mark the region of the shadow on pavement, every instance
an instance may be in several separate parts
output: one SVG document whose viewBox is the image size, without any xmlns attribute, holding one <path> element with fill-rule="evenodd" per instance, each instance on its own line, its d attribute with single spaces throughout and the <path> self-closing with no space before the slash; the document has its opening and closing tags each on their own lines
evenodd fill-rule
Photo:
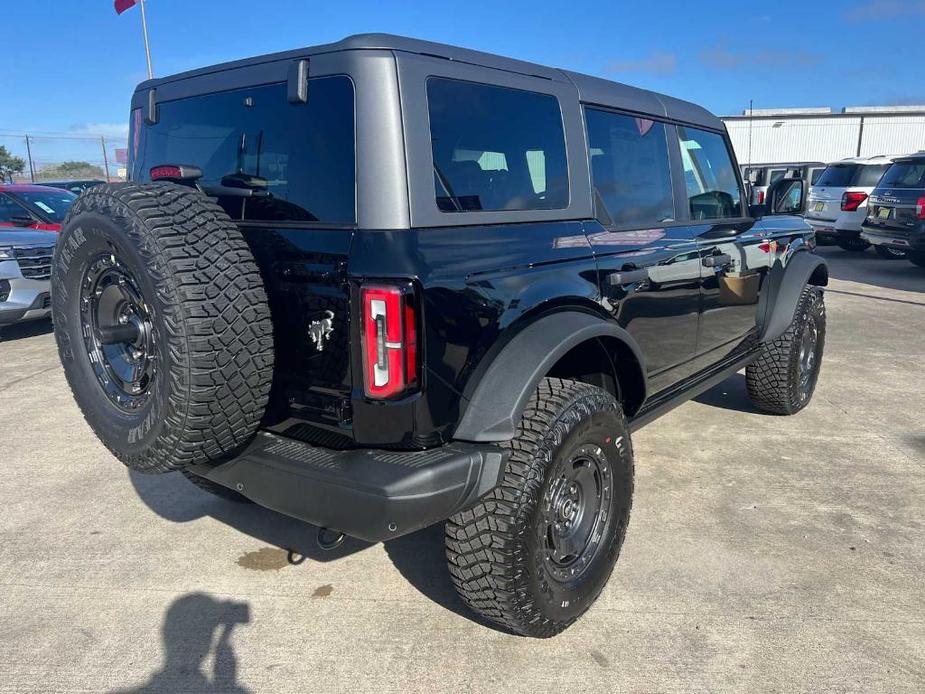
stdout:
<svg viewBox="0 0 925 694">
<path fill-rule="evenodd" d="M 724 409 L 747 413 L 767 415 L 752 404 L 747 392 L 745 375 L 741 373 L 736 373 L 693 399 L 698 403 Z"/>
<path fill-rule="evenodd" d="M 53 327 L 50 319 L 42 319 L 40 320 L 29 321 L 0 327 L 0 342 L 4 342 L 43 335 L 53 332 Z"/>
<path fill-rule="evenodd" d="M 447 565 L 445 550 L 443 524 L 440 523 L 383 544 L 388 556 L 401 575 L 413 586 L 426 597 L 446 609 L 480 625 L 502 633 L 510 633 L 497 625 L 487 621 L 472 611 L 465 605 L 453 586 Z"/>
<path fill-rule="evenodd" d="M 250 691 L 237 684 L 237 658 L 229 641 L 235 625 L 247 625 L 250 621 L 249 604 L 230 601 L 219 601 L 204 593 L 192 593 L 176 599 L 167 610 L 162 628 L 162 636 L 164 660 L 162 669 L 154 673 L 147 682 L 138 688 L 119 690 L 113 694 L 141 694 L 157 692 L 186 692 L 193 693 L 218 692 L 241 693 Z M 203 669 L 206 659 L 212 654 L 211 672 L 207 674 Z"/>
<path fill-rule="evenodd" d="M 331 551 L 324 551 L 317 544 L 317 527 L 252 504 L 242 504 L 214 497 L 196 488 L 178 473 L 150 475 L 129 471 L 129 477 L 139 498 L 156 514 L 171 522 L 184 523 L 209 516 L 243 533 L 287 552 L 289 564 L 301 564 L 304 558 L 322 562 L 334 561 L 371 547 L 370 543 L 348 537 L 340 547 Z M 383 544 L 386 553 L 400 574 L 427 598 L 447 609 L 479 624 L 500 631 L 498 627 L 480 618 L 467 608 L 454 589 L 447 567 L 444 544 L 443 527 L 441 523 Z"/>
<path fill-rule="evenodd" d="M 129 477 L 138 496 L 151 510 L 164 519 L 177 523 L 184 523 L 209 516 L 243 533 L 274 547 L 286 550 L 291 564 L 299 564 L 306 558 L 321 562 L 336 560 L 373 546 L 368 543 L 348 537 L 339 548 L 328 551 L 322 550 L 317 542 L 317 527 L 253 504 L 233 502 L 216 497 L 195 487 L 179 473 L 148 475 L 129 470 Z"/>
<path fill-rule="evenodd" d="M 863 252 L 848 252 L 836 247 L 819 247 L 816 252 L 827 261 L 831 279 L 846 281 L 875 286 L 887 289 L 921 293 L 925 293 L 925 269 L 914 265 L 907 259 L 886 260 L 879 257 L 870 249 Z"/>
</svg>

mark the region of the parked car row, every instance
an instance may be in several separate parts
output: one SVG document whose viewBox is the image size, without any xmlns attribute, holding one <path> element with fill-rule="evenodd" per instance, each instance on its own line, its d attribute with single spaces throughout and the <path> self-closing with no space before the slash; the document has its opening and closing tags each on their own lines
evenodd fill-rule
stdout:
<svg viewBox="0 0 925 694">
<path fill-rule="evenodd" d="M 925 151 L 910 155 L 884 155 L 844 159 L 820 168 L 813 163 L 791 163 L 750 165 L 743 168 L 743 176 L 751 187 L 750 200 L 755 205 L 765 204 L 770 188 L 780 181 L 792 180 L 801 182 L 802 186 L 793 188 L 792 200 L 781 201 L 790 213 L 802 215 L 815 231 L 819 245 L 837 245 L 848 251 L 861 252 L 873 247 L 878 256 L 888 259 L 908 258 L 917 265 L 925 266 Z M 807 189 L 809 195 L 801 196 L 798 191 Z"/>
<path fill-rule="evenodd" d="M 815 185 L 818 178 L 826 168 L 825 162 L 791 162 L 789 163 L 757 164 L 751 164 L 742 167 L 743 180 L 747 182 L 750 187 L 749 204 L 762 205 L 766 203 L 766 197 L 769 186 L 781 179 L 796 179 L 803 180 L 807 191 L 811 185 Z"/>
<path fill-rule="evenodd" d="M 50 315 L 50 271 L 54 248 L 63 220 L 77 196 L 69 191 L 48 186 L 7 184 L 0 186 L 0 326 L 31 320 L 46 318 Z"/>
</svg>

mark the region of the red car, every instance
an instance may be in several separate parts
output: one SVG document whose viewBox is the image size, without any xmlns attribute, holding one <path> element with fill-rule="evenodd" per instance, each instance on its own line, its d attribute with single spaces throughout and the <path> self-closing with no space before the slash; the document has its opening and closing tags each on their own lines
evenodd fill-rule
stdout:
<svg viewBox="0 0 925 694">
<path fill-rule="evenodd" d="M 17 227 L 38 230 L 59 232 L 64 218 L 77 196 L 68 191 L 35 185 L 3 184 L 0 187 L 0 228 Z"/>
</svg>

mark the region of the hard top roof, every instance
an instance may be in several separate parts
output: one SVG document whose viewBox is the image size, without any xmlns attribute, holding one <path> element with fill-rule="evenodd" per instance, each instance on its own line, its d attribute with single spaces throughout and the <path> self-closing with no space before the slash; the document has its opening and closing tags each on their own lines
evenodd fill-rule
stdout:
<svg viewBox="0 0 925 694">
<path fill-rule="evenodd" d="M 382 33 L 351 35 L 338 42 L 260 56 L 211 66 L 141 83 L 135 91 L 151 89 L 160 85 L 193 77 L 254 65 L 349 50 L 385 50 L 424 55 L 562 82 L 570 82 L 576 86 L 581 101 L 672 119 L 719 130 L 725 129 L 722 121 L 705 109 L 695 104 L 616 82 L 528 62 L 454 46 Z"/>
</svg>

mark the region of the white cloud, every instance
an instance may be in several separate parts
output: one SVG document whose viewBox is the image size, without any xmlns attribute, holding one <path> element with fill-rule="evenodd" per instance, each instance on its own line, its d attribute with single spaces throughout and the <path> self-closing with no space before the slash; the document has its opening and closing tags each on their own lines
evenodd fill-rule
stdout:
<svg viewBox="0 0 925 694">
<path fill-rule="evenodd" d="M 116 138 L 128 139 L 129 123 L 127 121 L 123 123 L 95 123 L 91 122 L 73 126 L 68 130 L 69 134 L 84 136 L 103 136 L 107 138 L 118 139 Z"/>
<path fill-rule="evenodd" d="M 677 70 L 677 56 L 672 53 L 653 53 L 650 57 L 638 59 L 614 60 L 605 65 L 605 71 L 612 73 L 645 73 L 655 75 L 671 75 Z"/>
</svg>

